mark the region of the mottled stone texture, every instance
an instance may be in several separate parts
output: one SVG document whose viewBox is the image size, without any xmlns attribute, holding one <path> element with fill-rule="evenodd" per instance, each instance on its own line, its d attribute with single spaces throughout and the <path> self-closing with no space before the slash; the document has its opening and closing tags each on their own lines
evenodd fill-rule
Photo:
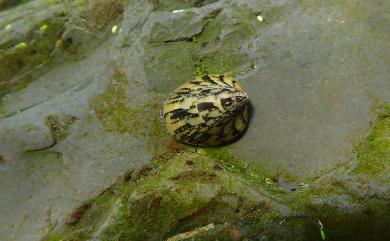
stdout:
<svg viewBox="0 0 390 241">
<path fill-rule="evenodd" d="M 388 13 L 390 2 L 385 0 L 370 1 L 256 0 L 127 0 L 70 1 L 36 0 L 32 1 L 13 1 L 11 5 L 0 4 L 0 63 L 0 237 L 4 241 L 45 240 L 229 240 L 322 240 L 389 240 L 388 224 L 390 220 L 389 206 L 390 132 L 390 29 Z M 240 140 L 229 146 L 203 149 L 184 146 L 171 140 L 161 129 L 159 118 L 160 105 L 168 94 L 180 84 L 198 74 L 234 74 L 245 87 L 251 101 L 251 117 L 248 130 Z"/>
</svg>

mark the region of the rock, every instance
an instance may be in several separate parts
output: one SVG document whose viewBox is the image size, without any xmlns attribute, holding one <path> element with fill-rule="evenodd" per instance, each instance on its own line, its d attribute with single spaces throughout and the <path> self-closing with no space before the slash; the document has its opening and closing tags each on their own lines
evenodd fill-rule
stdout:
<svg viewBox="0 0 390 241">
<path fill-rule="evenodd" d="M 330 240 L 388 240 L 389 208 L 389 117 L 390 87 L 387 70 L 389 63 L 389 33 L 386 17 L 389 1 L 370 2 L 359 0 L 349 4 L 339 1 L 226 1 L 140 1 L 56 1 L 36 0 L 0 11 L 0 191 L 5 198 L 0 199 L 0 236 L 6 240 L 181 240 L 185 237 L 196 240 L 321 240 L 323 235 Z M 235 75 L 245 87 L 251 101 L 251 118 L 247 132 L 239 141 L 229 146 L 205 149 L 189 147 L 171 140 L 162 130 L 159 119 L 160 106 L 165 97 L 179 85 L 195 76 L 210 73 Z"/>
<path fill-rule="evenodd" d="M 207 239 L 219 237 L 231 238 L 231 229 L 235 227 L 235 236 L 241 238 L 259 236 L 277 236 L 273 229 L 279 229 L 278 222 L 286 218 L 294 218 L 291 210 L 269 198 L 267 192 L 260 186 L 255 183 L 250 184 L 241 175 L 230 170 L 217 171 L 213 168 L 217 163 L 207 155 L 182 152 L 167 160 L 157 160 L 147 170 L 134 175 L 130 181 L 120 182 L 103 192 L 93 201 L 83 205 L 71 215 L 65 227 L 59 234 L 61 239 L 72 240 L 82 237 L 91 237 L 91 240 L 169 240 L 188 230 L 194 230 L 191 236 L 202 239 L 205 234 L 197 228 L 211 226 L 207 231 Z M 245 229 L 253 228 L 263 222 L 267 223 L 261 230 L 272 229 L 265 232 L 253 231 L 249 232 Z M 193 163 L 191 167 L 187 165 L 186 159 L 191 159 Z M 46 240 L 51 240 L 58 235 L 46 237 Z M 286 225 L 281 229 L 289 229 L 291 225 Z M 290 237 L 283 236 L 287 240 L 294 240 Z M 80 230 L 77 234 L 73 230 Z M 298 221 L 295 225 L 300 225 Z"/>
</svg>

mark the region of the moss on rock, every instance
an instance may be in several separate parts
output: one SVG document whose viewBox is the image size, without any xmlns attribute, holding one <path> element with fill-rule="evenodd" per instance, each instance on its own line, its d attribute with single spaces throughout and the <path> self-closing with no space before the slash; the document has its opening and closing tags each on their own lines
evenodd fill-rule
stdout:
<svg viewBox="0 0 390 241">
<path fill-rule="evenodd" d="M 31 0 L 0 0 L 0 11 L 4 10 L 17 6 L 21 4 L 23 4 Z"/>
<path fill-rule="evenodd" d="M 52 137 L 53 143 L 57 143 L 64 139 L 69 133 L 69 129 L 76 119 L 76 117 L 72 116 L 68 116 L 60 118 L 58 115 L 48 115 L 46 119 L 46 125 L 49 129 Z"/>
<path fill-rule="evenodd" d="M 201 7 L 208 4 L 218 1 L 219 0 L 184 0 L 186 1 L 180 0 L 169 1 L 159 0 L 149 0 L 149 1 L 152 5 L 154 10 L 167 11 L 177 10 L 182 9 L 194 7 Z"/>
<path fill-rule="evenodd" d="M 390 172 L 390 105 L 383 105 L 378 115 L 377 121 L 375 122 L 371 131 L 364 141 L 357 147 L 357 156 L 359 163 L 354 171 L 355 173 L 366 174 L 371 176 L 378 177 L 386 175 Z"/>
<path fill-rule="evenodd" d="M 52 18 L 41 22 L 32 28 L 26 35 L 19 38 L 8 41 L 0 46 L 0 76 L 2 77 L 0 83 L 0 97 L 1 97 L 8 93 L 16 91 L 25 87 L 30 83 L 41 67 L 45 65 L 52 57 L 53 52 L 56 47 L 56 43 L 64 30 L 64 17 L 59 15 Z"/>
<path fill-rule="evenodd" d="M 295 236 L 288 232 L 295 225 L 302 232 L 301 220 L 291 221 L 292 226 L 277 227 L 279 222 L 291 214 L 286 207 L 266 197 L 259 186 L 249 182 L 244 178 L 226 169 L 218 167 L 218 162 L 203 154 L 188 152 L 181 152 L 168 159 L 157 159 L 148 167 L 138 172 L 132 174 L 108 190 L 110 198 L 99 205 L 101 197 L 90 203 L 79 208 L 71 217 L 65 229 L 56 234 L 49 235 L 45 240 L 51 240 L 60 236 L 62 240 L 89 240 L 95 238 L 102 240 L 164 240 L 170 238 L 174 240 L 180 240 L 177 235 L 186 233 L 197 240 L 212 240 L 223 237 L 227 239 L 240 239 L 258 235 L 266 237 L 280 237 L 284 240 L 305 240 L 303 239 L 294 239 Z M 205 232 L 193 231 L 203 227 L 208 227 Z M 287 229 L 283 232 L 278 232 L 282 229 Z"/>
<path fill-rule="evenodd" d="M 195 76 L 207 74 L 230 74 L 234 75 L 242 72 L 252 67 L 252 62 L 251 58 L 247 52 L 241 49 L 248 45 L 253 41 L 255 34 L 254 26 L 257 22 L 249 7 L 245 6 L 235 6 L 235 12 L 238 14 L 232 18 L 229 14 L 225 14 L 221 8 L 209 9 L 200 16 L 191 17 L 195 14 L 189 10 L 182 17 L 169 22 L 162 27 L 160 22 L 156 22 L 152 29 L 156 29 L 151 36 L 149 44 L 145 48 L 146 54 L 145 65 L 146 75 L 151 82 L 153 90 L 164 92 L 170 91 L 184 82 Z M 196 19 L 190 24 L 182 24 L 188 22 L 189 17 Z"/>
<path fill-rule="evenodd" d="M 95 0 L 93 1 L 87 0 L 76 1 L 77 10 L 74 15 L 74 20 L 80 25 L 85 27 L 92 28 L 99 31 L 103 30 L 113 21 L 122 17 L 124 9 L 125 1 L 117 0 Z"/>
<path fill-rule="evenodd" d="M 147 129 L 146 126 L 147 123 L 144 118 L 144 112 L 141 106 L 137 106 L 138 103 L 131 103 L 132 101 L 127 94 L 126 90 L 129 85 L 126 75 L 121 69 L 115 69 L 111 78 L 111 80 L 106 90 L 94 99 L 91 103 L 97 117 L 102 122 L 104 129 L 121 133 L 131 133 L 136 135 L 140 135 Z"/>
<path fill-rule="evenodd" d="M 130 172 L 123 179 L 96 198 L 79 207 L 69 219 L 64 229 L 51 234 L 44 240 L 91 240 L 96 238 L 103 240 L 211 240 L 219 239 L 226 240 L 254 240 L 260 237 L 267 240 L 321 240 L 321 231 L 328 240 L 364 240 L 371 236 L 375 240 L 379 240 L 383 237 L 387 214 L 380 208 L 386 205 L 382 198 L 366 199 L 370 192 L 359 197 L 353 195 L 353 187 L 347 186 L 352 180 L 342 179 L 328 179 L 308 189 L 304 189 L 292 194 L 270 192 L 262 186 L 263 177 L 252 178 L 249 170 L 243 167 L 240 161 L 231 156 L 222 148 L 205 148 L 193 152 L 191 148 L 186 151 L 157 158 L 150 165 L 137 172 Z M 300 214 L 295 214 L 279 203 L 286 203 Z M 319 228 L 319 220 L 324 228 Z M 371 224 L 361 227 L 366 222 Z M 373 231 L 375 235 L 369 235 Z"/>
</svg>

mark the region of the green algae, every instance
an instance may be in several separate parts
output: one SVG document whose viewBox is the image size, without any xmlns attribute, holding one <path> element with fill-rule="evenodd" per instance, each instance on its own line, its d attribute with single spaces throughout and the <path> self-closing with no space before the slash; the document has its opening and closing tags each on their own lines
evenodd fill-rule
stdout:
<svg viewBox="0 0 390 241">
<path fill-rule="evenodd" d="M 192 53 L 191 49 L 193 45 L 192 43 L 184 42 L 176 42 L 174 43 L 162 43 L 150 44 L 146 49 L 145 67 L 146 75 L 151 84 L 150 88 L 152 91 L 160 93 L 167 93 L 176 88 L 185 81 L 190 80 L 193 76 L 193 72 Z M 177 49 L 181 49 L 181 51 L 177 51 Z M 171 57 L 174 56 L 174 59 Z"/>
<path fill-rule="evenodd" d="M 52 137 L 53 143 L 57 143 L 64 139 L 69 133 L 69 129 L 76 119 L 76 117 L 72 116 L 68 116 L 64 118 L 60 119 L 58 115 L 51 115 L 47 116 L 45 124 L 47 125 L 50 131 Z"/>
<path fill-rule="evenodd" d="M 56 145 L 62 141 L 68 136 L 70 132 L 69 130 L 74 122 L 76 121 L 76 117 L 72 116 L 59 116 L 55 114 L 51 114 L 46 117 L 45 124 L 49 130 L 51 138 L 51 143 L 46 146 L 40 147 L 41 148 L 30 149 L 24 150 L 25 154 L 32 153 L 40 152 L 46 150 L 47 150 Z M 29 131 L 34 131 L 36 127 L 32 125 L 25 125 L 24 128 L 25 128 Z"/>
<path fill-rule="evenodd" d="M 326 240 L 383 240 L 385 227 L 388 219 L 383 208 L 386 204 L 385 200 L 378 198 L 366 199 L 364 195 L 360 196 L 353 195 L 347 187 L 350 180 L 333 178 L 321 181 L 312 187 L 298 190 L 292 193 L 278 192 L 267 187 L 259 173 L 252 177 L 250 168 L 246 167 L 236 158 L 230 155 L 225 146 L 217 148 L 189 148 L 183 151 L 157 157 L 150 164 L 140 171 L 130 172 L 113 186 L 105 191 L 109 196 L 108 200 L 98 198 L 83 205 L 71 216 L 64 230 L 52 233 L 44 240 L 89 240 L 96 238 L 103 240 L 167 240 L 188 240 L 186 239 L 174 239 L 184 234 L 189 235 L 191 240 L 255 240 L 260 237 L 265 240 L 321 240 L 321 235 L 326 235 Z M 196 232 L 203 227 L 209 227 L 203 232 Z M 323 228 L 319 228 L 319 221 L 323 224 Z"/>
<path fill-rule="evenodd" d="M 321 233 L 318 225 L 319 219 L 323 226 L 327 240 L 387 240 L 390 236 L 387 231 L 387 225 L 390 221 L 390 215 L 388 207 L 388 192 L 385 191 L 388 180 L 384 179 L 389 171 L 390 151 L 390 144 L 389 140 L 390 134 L 390 106 L 387 104 L 382 106 L 376 121 L 373 123 L 371 131 L 368 135 L 356 148 L 357 166 L 352 169 L 348 169 L 344 170 L 342 175 L 336 176 L 326 176 L 315 182 L 310 184 L 308 188 L 283 196 L 284 201 L 288 203 L 290 208 L 309 217 L 310 222 L 313 227 L 317 227 L 318 233 L 317 237 L 319 238 Z"/>
<path fill-rule="evenodd" d="M 115 207 L 115 196 L 111 189 L 107 189 L 97 196 L 95 199 L 87 201 L 71 214 L 71 216 L 67 219 L 65 228 L 59 232 L 52 230 L 49 233 L 43 240 L 52 241 L 61 240 L 65 241 L 87 240 L 92 238 L 92 232 L 98 232 L 99 227 L 104 224 L 105 218 L 109 217 L 112 211 L 112 208 Z"/>
<path fill-rule="evenodd" d="M 123 1 L 110 0 L 112 1 L 82 1 L 61 3 L 49 0 L 48 4 L 62 4 L 58 11 L 50 18 L 40 22 L 24 35 L 4 43 L 0 47 L 0 74 L 3 78 L 0 82 L 0 97 L 27 87 L 32 81 L 48 71 L 53 66 L 64 61 L 77 60 L 83 57 L 86 52 L 99 46 L 107 36 L 107 28 L 112 22 L 121 18 L 123 13 L 124 7 Z M 71 25 L 64 24 L 71 21 Z"/>
<path fill-rule="evenodd" d="M 82 24 L 80 25 L 87 28 L 92 28 L 95 30 L 100 31 L 105 30 L 110 23 L 122 17 L 124 9 L 125 1 L 109 0 L 87 1 L 82 0 L 76 2 L 77 10 L 74 17 L 78 24 Z"/>
<path fill-rule="evenodd" d="M 246 61 L 246 56 L 236 56 L 233 54 L 226 54 L 225 56 L 221 55 L 210 55 L 194 57 L 193 58 L 194 75 L 197 76 L 208 74 L 234 74 L 243 70 L 244 69 L 243 65 Z M 236 68 L 233 66 L 239 66 L 242 68 Z"/>
<path fill-rule="evenodd" d="M 1 11 L 14 7 L 18 6 L 18 5 L 26 3 L 30 1 L 31 0 L 0 0 L 0 11 Z"/>
<path fill-rule="evenodd" d="M 64 167 L 64 164 L 61 153 L 53 151 L 48 151 L 44 152 L 37 152 L 33 153 L 31 152 L 27 152 L 22 155 L 25 160 L 24 164 L 27 171 L 26 174 L 26 178 L 36 178 L 35 182 L 41 181 L 43 186 L 44 182 L 49 180 L 55 176 L 61 175 L 61 173 Z M 38 178 L 32 175 L 35 173 L 40 173 Z"/>
<path fill-rule="evenodd" d="M 240 23 L 228 24 L 232 20 L 234 23 L 234 19 L 229 19 L 224 15 L 220 15 L 220 11 L 214 11 L 209 18 L 209 20 L 205 25 L 202 33 L 194 38 L 193 41 L 195 43 L 192 58 L 195 75 L 210 74 L 218 73 L 221 74 L 234 74 L 242 71 L 252 65 L 248 55 L 240 51 L 240 47 L 253 39 L 255 32 L 253 26 L 253 21 L 250 20 L 255 18 L 248 9 L 247 7 L 236 7 L 234 12 L 238 15 L 236 17 L 241 19 Z M 229 34 L 222 34 L 222 29 L 228 33 Z"/>
<path fill-rule="evenodd" d="M 109 131 L 113 131 L 121 133 L 130 133 L 136 135 L 141 135 L 146 128 L 145 124 L 146 122 L 144 118 L 144 112 L 141 107 L 135 107 L 137 104 L 132 104 L 126 92 L 126 88 L 129 86 L 128 81 L 124 72 L 118 69 L 116 69 L 106 90 L 94 99 L 91 103 L 91 105 L 94 110 L 97 117 L 102 123 L 104 128 Z"/>
<path fill-rule="evenodd" d="M 260 192 L 258 186 L 250 183 L 240 176 L 218 166 L 218 162 L 203 154 L 188 152 L 181 152 L 168 159 L 157 159 L 148 167 L 129 176 L 108 190 L 112 198 L 108 206 L 98 206 L 96 201 L 82 207 L 72 215 L 65 230 L 63 240 L 87 240 L 93 237 L 103 240 L 163 240 L 181 233 L 212 224 L 216 226 L 208 236 L 231 238 L 233 234 L 244 238 L 248 234 L 237 231 L 251 228 L 252 232 L 258 229 L 271 235 L 273 228 L 281 220 L 279 206 Z M 52 233 L 44 240 L 50 240 L 58 237 L 58 233 Z M 111 213 L 103 217 L 101 213 Z"/>
<path fill-rule="evenodd" d="M 255 36 L 254 25 L 257 24 L 255 17 L 251 12 L 248 7 L 236 7 L 237 15 L 237 19 L 240 18 L 240 22 L 236 23 L 225 15 L 221 13 L 223 9 L 216 9 L 205 15 L 200 22 L 189 26 L 184 25 L 184 30 L 180 27 L 180 33 L 191 32 L 186 36 L 176 39 L 172 36 L 172 29 L 178 29 L 177 25 L 182 26 L 182 21 L 175 21 L 169 25 L 154 32 L 150 42 L 146 48 L 145 68 L 147 77 L 151 80 L 153 90 L 161 93 L 165 93 L 171 91 L 182 83 L 196 76 L 207 74 L 229 74 L 234 75 L 252 67 L 251 59 L 248 54 L 240 50 L 240 47 L 252 41 Z M 193 28 L 199 28 L 202 24 L 200 32 L 193 31 L 189 31 Z M 190 11 L 184 18 L 193 15 Z M 177 49 L 182 49 L 178 53 Z M 224 29 L 227 33 L 221 31 Z"/>
<path fill-rule="evenodd" d="M 100 94 L 93 99 L 90 104 L 96 116 L 102 124 L 105 130 L 125 134 L 130 134 L 139 137 L 147 137 L 149 148 L 158 148 L 165 135 L 161 126 L 160 119 L 160 110 L 163 96 L 157 94 L 149 91 L 150 101 L 143 104 L 139 103 L 133 96 L 128 94 L 128 90 L 131 88 L 138 87 L 142 88 L 137 80 L 128 80 L 126 75 L 121 69 L 115 68 L 111 79 L 105 91 Z"/>
<path fill-rule="evenodd" d="M 360 174 L 366 174 L 375 177 L 388 174 L 390 170 L 390 105 L 384 105 L 381 110 L 376 121 L 373 126 L 372 130 L 362 143 L 358 146 L 356 150 L 357 154 L 357 158 L 359 162 L 357 166 L 354 170 L 355 173 Z"/>
<path fill-rule="evenodd" d="M 334 181 L 328 180 L 315 184 L 308 188 L 284 196 L 283 199 L 289 204 L 288 206 L 293 209 L 304 223 L 305 229 L 312 238 L 306 240 L 325 240 L 320 236 L 325 235 L 327 240 L 363 240 L 388 240 L 388 235 L 386 226 L 390 220 L 388 208 L 388 201 L 384 198 L 376 196 L 371 197 L 363 196 L 359 196 L 347 188 L 348 184 L 347 181 L 335 181 L 340 183 L 333 186 Z"/>
<path fill-rule="evenodd" d="M 3 154 L 1 152 L 0 154 L 0 165 L 3 164 L 7 163 L 6 162 L 6 160 Z"/>
<path fill-rule="evenodd" d="M 390 237 L 387 231 L 387 225 L 390 220 L 388 211 L 384 210 L 384 207 L 388 206 L 387 201 L 378 199 L 367 199 L 364 201 L 360 200 L 360 202 L 352 202 L 352 205 L 350 204 L 343 207 L 344 203 L 338 203 L 342 206 L 335 206 L 335 201 L 336 203 L 343 197 L 336 195 L 328 198 L 329 202 L 309 206 L 309 213 L 313 218 L 313 225 L 320 220 L 323 225 L 327 240 L 343 240 L 347 241 L 351 240 L 386 240 Z"/>
<path fill-rule="evenodd" d="M 0 74 L 2 77 L 2 81 L 0 81 L 0 97 L 12 92 L 25 88 L 32 80 L 34 76 L 38 74 L 42 71 L 42 67 L 46 65 L 52 57 L 53 53 L 56 48 L 56 43 L 59 37 L 65 29 L 64 24 L 64 17 L 59 14 L 52 18 L 41 22 L 32 28 L 26 35 L 19 38 L 8 41 L 0 46 Z M 46 28 L 40 28 L 45 24 Z"/>
<path fill-rule="evenodd" d="M 379 199 L 372 199 L 365 203 L 365 198 L 355 198 L 351 192 L 346 192 L 346 185 L 341 181 L 329 181 L 320 186 L 299 190 L 293 193 L 283 193 L 277 187 L 266 185 L 265 180 L 267 173 L 261 170 L 253 170 L 229 153 L 227 148 L 200 148 L 196 154 L 192 148 L 183 153 L 166 155 L 170 158 L 156 160 L 149 166 L 134 175 L 129 175 L 125 182 L 120 182 L 110 189 L 111 198 L 107 206 L 88 206 L 68 227 L 64 235 L 53 234 L 48 240 L 56 240 L 60 237 L 67 237 L 60 240 L 87 240 L 97 236 L 102 240 L 161 240 L 214 223 L 214 228 L 204 233 L 197 233 L 191 240 L 228 240 L 237 237 L 242 238 L 268 240 L 321 240 L 321 234 L 317 224 L 319 219 L 324 225 L 327 240 L 366 240 L 370 237 L 374 240 L 382 240 L 386 221 L 384 212 L 379 211 L 387 204 Z M 232 52 L 225 56 L 225 51 L 217 46 L 221 44 L 218 29 L 222 26 L 209 24 L 202 34 L 190 42 L 154 44 L 153 51 L 157 52 L 162 51 L 161 55 L 151 60 L 154 65 L 147 65 L 147 74 L 170 76 L 174 76 L 166 81 L 156 80 L 154 89 L 165 92 L 175 84 L 187 79 L 182 76 L 215 73 L 237 72 L 240 66 L 247 63 L 245 55 L 239 56 Z M 95 112 L 107 130 L 123 133 L 134 133 L 139 135 L 136 122 L 129 120 L 129 116 L 138 119 L 144 112 L 130 106 L 124 90 L 128 84 L 126 80 L 121 83 L 110 83 L 108 89 L 93 102 Z M 388 139 L 388 113 L 378 119 L 371 134 L 357 149 L 360 162 L 355 170 L 356 174 L 380 175 L 388 160 L 388 147 L 385 143 Z M 275 199 L 302 214 L 286 218 L 278 216 L 269 204 Z M 158 119 L 154 118 L 151 127 L 142 126 L 138 129 L 153 128 L 151 137 L 156 139 L 164 134 Z M 342 194 L 347 195 L 346 201 L 341 203 L 346 209 L 337 207 L 335 201 Z M 264 202 L 256 202 L 249 192 L 259 193 Z M 185 46 L 183 53 L 178 53 L 174 50 L 179 46 Z M 364 204 L 368 208 L 346 210 Z M 171 56 L 177 57 L 177 63 L 168 62 Z M 113 216 L 100 216 L 98 209 Z M 236 33 L 231 35 L 231 43 L 237 41 Z M 156 109 L 155 104 L 146 106 L 147 109 Z M 266 196 L 264 190 L 260 191 L 261 187 L 270 193 Z M 109 225 L 105 226 L 101 219 L 106 220 Z M 119 107 L 118 113 L 110 111 Z M 312 203 L 318 198 L 322 203 Z M 224 42 L 231 49 L 235 47 Z M 277 21 L 276 17 L 267 21 Z M 177 73 L 178 69 L 186 73 Z M 154 55 L 151 50 L 150 56 Z"/>
<path fill-rule="evenodd" d="M 324 179 L 318 183 L 311 183 L 315 186 L 299 191 L 286 197 L 291 203 L 290 207 L 292 207 L 296 210 L 302 210 L 306 208 L 307 204 L 310 204 L 313 197 L 318 198 L 325 198 L 331 196 L 337 196 L 346 195 L 351 199 L 351 203 L 359 203 L 359 205 L 367 201 L 366 197 L 371 195 L 375 198 L 381 199 L 382 198 L 370 193 L 375 193 L 375 182 L 372 180 L 377 180 L 384 176 L 389 172 L 390 156 L 390 107 L 388 104 L 381 107 L 377 119 L 373 124 L 371 131 L 368 135 L 356 148 L 357 165 L 352 169 L 343 170 L 343 174 L 338 177 L 328 176 L 320 179 Z M 385 182 L 376 184 L 381 185 L 388 182 L 386 179 Z M 331 206 L 329 206 L 329 212 L 331 213 Z"/>
<path fill-rule="evenodd" d="M 271 178 L 267 174 L 267 173 L 264 169 L 251 167 L 243 161 L 235 157 L 229 152 L 229 148 L 225 147 L 214 147 L 212 148 L 202 148 L 201 150 L 205 152 L 208 156 L 222 165 L 222 168 L 226 168 L 231 172 L 236 174 L 244 178 L 254 184 L 260 185 L 266 190 L 274 196 L 283 193 L 281 189 L 275 184 L 270 182 Z"/>
<path fill-rule="evenodd" d="M 157 0 L 149 0 L 149 1 L 152 5 L 154 10 L 165 11 L 170 11 L 184 9 L 194 7 L 201 7 L 208 4 L 218 1 L 219 0 L 188 0 L 184 1 L 180 0 L 171 1 Z"/>
</svg>

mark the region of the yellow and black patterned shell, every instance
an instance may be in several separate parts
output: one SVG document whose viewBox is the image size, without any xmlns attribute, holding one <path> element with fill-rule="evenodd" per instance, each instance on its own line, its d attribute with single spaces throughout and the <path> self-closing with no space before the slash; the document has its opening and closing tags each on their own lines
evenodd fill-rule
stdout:
<svg viewBox="0 0 390 241">
<path fill-rule="evenodd" d="M 206 75 L 192 79 L 176 89 L 172 95 L 166 101 L 163 106 L 161 113 L 161 117 L 165 131 L 176 139 L 187 144 L 199 146 L 206 146 L 219 145 L 231 142 L 241 135 L 245 129 L 248 121 L 248 97 L 239 82 L 231 77 L 220 75 Z"/>
</svg>

